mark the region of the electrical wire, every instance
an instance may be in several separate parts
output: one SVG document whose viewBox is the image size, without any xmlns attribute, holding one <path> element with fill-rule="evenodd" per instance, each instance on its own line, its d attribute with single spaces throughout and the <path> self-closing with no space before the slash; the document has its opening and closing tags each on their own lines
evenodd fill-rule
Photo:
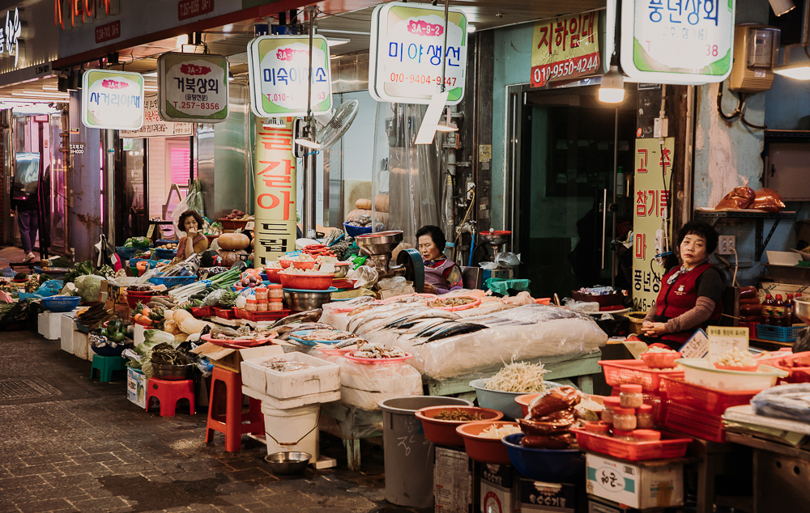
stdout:
<svg viewBox="0 0 810 513">
<path fill-rule="evenodd" d="M 457 226 L 462 227 L 466 221 L 471 210 L 475 202 L 475 190 L 476 189 L 472 188 L 472 197 L 468 208 L 461 223 Z M 454 262 L 457 257 L 458 246 L 458 242 L 461 236 L 461 231 L 459 230 L 454 240 Z M 471 252 L 473 249 L 471 246 Z"/>
<path fill-rule="evenodd" d="M 738 100 L 738 104 L 736 109 L 732 114 L 728 115 L 723 112 L 722 104 L 723 90 L 723 84 L 721 81 L 719 85 L 717 97 L 717 107 L 719 115 L 726 121 L 732 121 L 736 119 L 741 114 L 744 107 L 744 97 L 741 96 Z"/>
<path fill-rule="evenodd" d="M 738 256 L 735 248 L 733 246 L 731 249 L 735 257 L 735 262 L 734 271 L 733 275 L 732 286 L 737 287 L 739 286 L 737 282 L 738 264 Z"/>
</svg>

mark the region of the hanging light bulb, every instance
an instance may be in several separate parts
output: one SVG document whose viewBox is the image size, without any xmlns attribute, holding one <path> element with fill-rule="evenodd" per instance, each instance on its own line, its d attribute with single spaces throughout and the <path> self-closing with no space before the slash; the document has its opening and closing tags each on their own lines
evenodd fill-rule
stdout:
<svg viewBox="0 0 810 513">
<path fill-rule="evenodd" d="M 599 90 L 599 100 L 604 103 L 621 103 L 624 98 L 624 82 L 623 77 L 619 69 L 618 65 L 611 63 L 609 70 L 606 74 L 602 76 L 601 83 Z"/>
</svg>

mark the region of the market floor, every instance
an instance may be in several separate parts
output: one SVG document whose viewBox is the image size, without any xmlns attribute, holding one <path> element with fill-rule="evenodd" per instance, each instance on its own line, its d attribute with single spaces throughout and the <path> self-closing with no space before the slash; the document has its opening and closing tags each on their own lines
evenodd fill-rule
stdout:
<svg viewBox="0 0 810 513">
<path fill-rule="evenodd" d="M 300 477 L 272 476 L 263 459 L 267 449 L 260 443 L 243 436 L 242 451 L 230 454 L 224 450 L 224 436 L 218 433 L 211 445 L 204 444 L 206 411 L 190 417 L 180 406 L 176 417 L 160 417 L 156 411 L 148 413 L 125 399 L 125 382 L 103 383 L 89 379 L 90 363 L 61 350 L 59 341 L 48 341 L 33 332 L 0 332 L 0 512 L 92 511 L 115 512 L 271 512 L 288 513 L 325 511 L 339 513 L 362 512 L 387 513 L 419 511 L 390 505 L 384 499 L 383 452 L 379 446 L 364 442 L 361 472 L 347 470 L 345 453 L 339 439 L 322 434 L 322 452 L 339 460 L 337 468 L 318 471 L 310 468 Z"/>
</svg>

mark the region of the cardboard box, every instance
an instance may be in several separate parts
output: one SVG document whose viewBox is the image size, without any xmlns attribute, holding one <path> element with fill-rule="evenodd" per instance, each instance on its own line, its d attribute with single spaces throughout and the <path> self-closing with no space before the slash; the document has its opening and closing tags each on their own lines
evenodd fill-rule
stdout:
<svg viewBox="0 0 810 513">
<path fill-rule="evenodd" d="M 790 284 L 778 282 L 771 282 L 763 281 L 761 284 L 761 289 L 765 291 L 764 294 L 770 294 L 775 297 L 776 294 L 782 294 L 784 299 L 788 293 L 795 295 L 797 293 L 802 293 L 804 297 L 810 295 L 810 285 L 806 285 Z"/>
<path fill-rule="evenodd" d="M 147 379 L 144 374 L 140 370 L 127 367 L 127 397 L 129 401 L 145 409 L 146 405 L 146 393 Z"/>
<path fill-rule="evenodd" d="M 434 486 L 435 511 L 445 513 L 471 513 L 474 509 L 474 462 L 470 459 L 465 450 L 459 450 L 441 447 L 435 447 Z"/>
<path fill-rule="evenodd" d="M 636 509 L 628 507 L 593 497 L 589 495 L 588 502 L 588 513 L 636 513 L 640 511 Z"/>
<path fill-rule="evenodd" d="M 575 513 L 577 504 L 577 495 L 576 484 L 549 483 L 520 478 L 520 513 Z"/>
<path fill-rule="evenodd" d="M 283 354 L 283 350 L 281 346 L 277 345 L 272 345 L 240 349 L 225 348 L 208 342 L 192 350 L 192 353 L 206 357 L 210 360 L 213 365 L 237 373 L 241 373 L 241 362 L 255 358 L 274 356 Z"/>
<path fill-rule="evenodd" d="M 640 509 L 671 507 L 683 505 L 684 488 L 683 477 L 683 464 L 660 464 L 660 462 L 644 462 L 634 463 L 607 458 L 601 455 L 586 453 L 587 479 L 587 493 L 627 506 Z"/>
<path fill-rule="evenodd" d="M 508 465 L 487 464 L 479 463 L 480 486 L 479 493 L 479 513 L 513 513 L 521 511 L 518 499 L 520 493 L 519 488 L 519 482 L 516 472 L 512 466 Z"/>
<path fill-rule="evenodd" d="M 126 294 L 126 287 L 120 286 L 122 287 L 116 286 L 105 280 L 102 283 L 101 292 L 106 294 L 106 300 L 114 304 L 120 304 L 127 305 Z"/>
</svg>

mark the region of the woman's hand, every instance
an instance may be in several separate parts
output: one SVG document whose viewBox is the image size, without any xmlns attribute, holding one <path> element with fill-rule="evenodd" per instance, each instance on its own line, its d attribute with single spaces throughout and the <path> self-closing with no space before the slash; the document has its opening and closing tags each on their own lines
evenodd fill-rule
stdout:
<svg viewBox="0 0 810 513">
<path fill-rule="evenodd" d="M 190 240 L 191 239 L 195 238 L 198 233 L 197 228 L 189 228 L 187 232 L 187 236 Z"/>
<path fill-rule="evenodd" d="M 436 289 L 435 288 L 432 284 L 426 283 L 425 282 L 423 289 L 423 293 L 431 294 L 435 294 L 436 293 Z"/>
<path fill-rule="evenodd" d="M 664 323 L 656 322 L 652 322 L 646 321 L 642 323 L 642 333 L 649 337 L 657 337 L 667 333 L 666 326 Z"/>
</svg>

